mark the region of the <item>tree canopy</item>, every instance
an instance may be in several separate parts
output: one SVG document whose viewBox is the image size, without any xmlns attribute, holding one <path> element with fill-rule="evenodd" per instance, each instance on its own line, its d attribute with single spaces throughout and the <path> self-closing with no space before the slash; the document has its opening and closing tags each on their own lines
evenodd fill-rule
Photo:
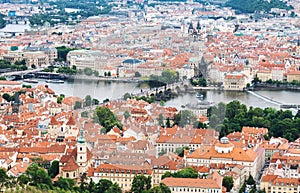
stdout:
<svg viewBox="0 0 300 193">
<path fill-rule="evenodd" d="M 167 172 L 162 176 L 162 180 L 163 179 L 167 177 L 182 178 L 198 178 L 198 173 L 195 169 L 188 167 L 186 168 L 185 168 L 176 172 L 172 173 L 171 172 Z"/>
<path fill-rule="evenodd" d="M 149 190 L 151 187 L 151 176 L 145 177 L 147 176 L 141 175 L 137 175 L 135 176 L 134 177 L 134 178 L 132 182 L 132 186 L 130 192 L 135 193 L 145 193 L 145 191 Z"/>
<path fill-rule="evenodd" d="M 179 79 L 179 77 L 178 72 L 177 72 L 173 70 L 167 69 L 163 71 L 160 76 L 152 75 L 150 75 L 149 79 L 152 81 L 156 81 L 160 82 L 164 84 L 171 84 L 178 81 Z"/>
<path fill-rule="evenodd" d="M 100 124 L 104 127 L 106 132 L 108 132 L 115 126 L 116 126 L 121 129 L 122 128 L 122 124 L 120 122 L 117 118 L 115 114 L 108 108 L 104 107 L 97 107 L 95 111 L 95 115 L 96 115 L 95 119 L 99 121 Z"/>
<path fill-rule="evenodd" d="M 226 192 L 230 192 L 234 184 L 233 178 L 230 176 L 226 176 L 223 178 L 222 185 L 222 186 L 226 187 Z"/>
<path fill-rule="evenodd" d="M 293 9 L 293 7 L 292 6 L 288 6 L 285 2 L 278 0 L 273 0 L 269 1 L 263 0 L 264 1 L 258 0 L 229 0 L 225 5 L 237 10 L 243 13 L 253 13 L 257 11 L 263 11 L 268 13 L 270 12 L 272 8 L 277 8 L 289 10 Z"/>
<path fill-rule="evenodd" d="M 182 127 L 186 126 L 187 125 L 191 125 L 196 121 L 196 117 L 193 113 L 192 111 L 187 110 L 183 110 L 181 111 L 177 114 L 175 115 L 174 119 L 174 123 L 179 126 Z"/>
<path fill-rule="evenodd" d="M 262 127 L 269 128 L 269 136 L 279 137 L 283 137 L 289 140 L 289 141 L 293 141 L 299 138 L 300 128 L 300 117 L 294 116 L 290 110 L 283 111 L 268 107 L 264 109 L 251 107 L 248 109 L 245 105 L 240 103 L 239 101 L 235 100 L 227 104 L 221 103 L 213 107 L 208 110 L 208 115 L 210 123 L 209 126 L 215 129 L 220 132 L 220 138 L 232 132 L 237 131 L 241 131 L 243 126 L 258 127 Z"/>
</svg>

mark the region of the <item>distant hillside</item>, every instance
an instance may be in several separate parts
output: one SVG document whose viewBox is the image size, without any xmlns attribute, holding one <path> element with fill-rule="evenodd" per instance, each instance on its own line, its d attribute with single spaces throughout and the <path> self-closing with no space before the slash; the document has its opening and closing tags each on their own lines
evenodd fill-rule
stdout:
<svg viewBox="0 0 300 193">
<path fill-rule="evenodd" d="M 231 7 L 243 13 L 253 13 L 256 11 L 260 11 L 271 12 L 269 11 L 273 8 L 277 8 L 289 10 L 293 9 L 293 7 L 291 6 L 289 6 L 285 3 L 279 0 L 273 0 L 269 1 L 265 0 L 230 0 L 224 5 L 230 7 Z"/>
</svg>

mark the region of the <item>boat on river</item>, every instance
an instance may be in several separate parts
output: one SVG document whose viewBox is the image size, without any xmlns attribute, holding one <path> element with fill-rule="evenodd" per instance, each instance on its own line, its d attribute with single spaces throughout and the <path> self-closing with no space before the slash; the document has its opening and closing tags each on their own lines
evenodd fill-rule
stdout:
<svg viewBox="0 0 300 193">
<path fill-rule="evenodd" d="M 47 82 L 45 83 L 55 83 L 60 84 L 65 82 L 63 80 L 55 79 L 50 79 L 45 81 Z"/>
<path fill-rule="evenodd" d="M 196 98 L 201 99 L 203 99 L 204 95 L 200 93 L 197 93 L 196 96 Z"/>
<path fill-rule="evenodd" d="M 39 81 L 35 79 L 24 79 L 23 82 L 30 83 L 38 83 Z"/>
</svg>

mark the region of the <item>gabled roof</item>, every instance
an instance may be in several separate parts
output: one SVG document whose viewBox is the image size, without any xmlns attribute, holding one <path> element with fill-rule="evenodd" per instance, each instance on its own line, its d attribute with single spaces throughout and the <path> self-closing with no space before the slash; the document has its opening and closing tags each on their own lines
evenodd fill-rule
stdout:
<svg viewBox="0 0 300 193">
<path fill-rule="evenodd" d="M 68 121 L 66 125 L 74 125 L 72 126 L 76 125 L 76 122 L 73 116 L 70 116 Z"/>
<path fill-rule="evenodd" d="M 185 178 L 166 178 L 162 180 L 162 183 L 169 187 L 185 187 L 196 188 L 200 188 L 207 189 L 205 188 L 215 189 L 219 189 L 223 188 L 219 185 L 217 183 L 214 179 L 203 179 Z"/>
<path fill-rule="evenodd" d="M 76 162 L 74 157 L 73 156 L 69 159 L 68 159 L 67 163 L 62 168 L 63 171 L 74 171 L 78 169 L 79 168 Z"/>
</svg>

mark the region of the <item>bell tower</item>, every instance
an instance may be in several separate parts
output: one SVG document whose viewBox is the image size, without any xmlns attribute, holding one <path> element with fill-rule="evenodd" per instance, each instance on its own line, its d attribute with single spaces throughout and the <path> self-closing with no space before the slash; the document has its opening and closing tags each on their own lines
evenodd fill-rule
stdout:
<svg viewBox="0 0 300 193">
<path fill-rule="evenodd" d="M 83 129 L 80 129 L 80 135 L 77 140 L 77 165 L 78 163 L 79 167 L 81 166 L 85 166 L 87 161 L 88 161 L 87 158 L 87 145 L 85 139 L 83 135 Z"/>
</svg>

